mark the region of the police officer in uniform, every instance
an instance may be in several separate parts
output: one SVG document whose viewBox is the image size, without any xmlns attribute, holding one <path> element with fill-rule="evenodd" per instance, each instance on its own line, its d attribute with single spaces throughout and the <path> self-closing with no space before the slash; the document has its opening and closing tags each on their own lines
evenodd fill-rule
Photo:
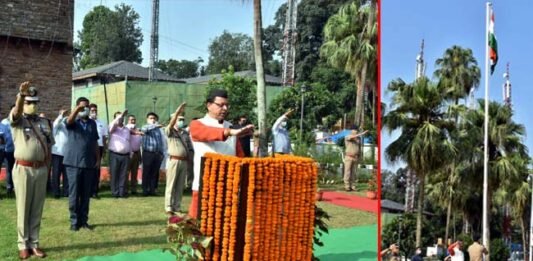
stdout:
<svg viewBox="0 0 533 261">
<path fill-rule="evenodd" d="M 24 82 L 20 86 L 15 105 L 9 116 L 15 148 L 14 155 L 16 160 L 13 172 L 13 179 L 16 190 L 17 225 L 19 257 L 22 259 L 26 259 L 33 255 L 43 258 L 47 255 L 39 248 L 39 237 L 40 227 L 46 193 L 47 175 L 50 162 L 50 148 L 54 142 L 53 136 L 50 128 L 45 128 L 48 124 L 45 119 L 38 117 L 38 106 L 39 100 L 36 89 L 30 86 L 30 82 Z"/>
</svg>

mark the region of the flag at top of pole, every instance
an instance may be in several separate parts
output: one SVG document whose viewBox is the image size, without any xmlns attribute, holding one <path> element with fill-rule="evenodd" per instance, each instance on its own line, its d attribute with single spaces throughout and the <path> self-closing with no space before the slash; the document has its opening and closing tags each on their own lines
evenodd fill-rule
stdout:
<svg viewBox="0 0 533 261">
<path fill-rule="evenodd" d="M 493 74 L 495 66 L 496 66 L 498 60 L 497 43 L 496 37 L 494 31 L 494 13 L 492 7 L 492 5 L 490 5 L 489 13 L 490 17 L 489 25 L 488 38 L 489 51 L 490 65 L 491 75 Z"/>
</svg>

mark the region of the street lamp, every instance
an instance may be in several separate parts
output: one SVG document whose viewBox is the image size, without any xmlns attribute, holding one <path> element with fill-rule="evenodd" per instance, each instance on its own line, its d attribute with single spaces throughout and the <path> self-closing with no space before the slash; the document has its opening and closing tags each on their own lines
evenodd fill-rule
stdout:
<svg viewBox="0 0 533 261">
<path fill-rule="evenodd" d="M 155 114 L 155 109 L 156 103 L 158 98 L 155 96 L 152 98 L 153 102 L 153 111 Z"/>
<path fill-rule="evenodd" d="M 530 232 L 529 230 L 530 235 L 529 240 L 529 261 L 532 261 L 533 259 L 533 255 L 530 254 L 533 252 L 533 237 L 532 239 L 533 231 L 533 189 L 532 187 L 532 192 L 531 196 L 532 202 L 531 201 L 532 210 L 530 214 Z M 533 174 L 529 174 L 527 179 L 528 183 L 530 182 L 532 183 L 531 185 L 533 186 Z M 525 247 L 524 245 L 524 249 L 525 251 Z"/>
</svg>

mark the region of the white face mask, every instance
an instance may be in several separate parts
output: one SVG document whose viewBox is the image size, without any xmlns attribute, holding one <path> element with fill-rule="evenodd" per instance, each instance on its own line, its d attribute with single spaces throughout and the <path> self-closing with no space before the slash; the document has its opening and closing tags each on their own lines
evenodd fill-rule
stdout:
<svg viewBox="0 0 533 261">
<path fill-rule="evenodd" d="M 135 127 L 135 125 L 133 124 L 128 124 L 125 126 L 129 129 L 134 129 Z"/>
<path fill-rule="evenodd" d="M 95 112 L 91 112 L 89 115 L 90 118 L 92 119 L 96 119 L 97 115 L 97 113 Z"/>
<path fill-rule="evenodd" d="M 84 111 L 78 113 L 78 116 L 82 118 L 85 118 L 89 116 L 90 109 L 87 107 L 85 107 Z"/>
<path fill-rule="evenodd" d="M 180 120 L 179 122 L 178 120 L 178 126 L 179 128 L 183 128 L 185 125 L 184 121 Z"/>
<path fill-rule="evenodd" d="M 287 126 L 287 122 L 285 121 L 284 120 L 281 124 L 281 127 L 285 128 Z"/>
</svg>

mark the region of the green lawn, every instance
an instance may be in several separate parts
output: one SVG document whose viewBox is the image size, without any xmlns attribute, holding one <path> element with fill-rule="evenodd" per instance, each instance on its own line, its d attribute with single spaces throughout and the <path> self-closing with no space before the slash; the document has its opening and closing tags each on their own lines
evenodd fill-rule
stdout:
<svg viewBox="0 0 533 261">
<path fill-rule="evenodd" d="M 69 223 L 68 202 L 66 198 L 56 199 L 50 197 L 46 199 L 44 212 L 41 226 L 40 245 L 48 254 L 47 260 L 72 260 L 86 256 L 113 255 L 122 252 L 133 252 L 166 247 L 166 238 L 163 230 L 167 221 L 164 212 L 163 196 L 151 197 L 132 197 L 125 199 L 119 199 L 111 198 L 109 190 L 105 189 L 101 194 L 102 198 L 98 200 L 92 199 L 90 205 L 89 223 L 94 226 L 94 231 L 82 230 L 75 232 L 71 232 Z M 0 260 L 18 260 L 17 254 L 16 215 L 15 200 L 3 198 L 0 202 Z M 333 205 L 322 202 L 317 203 L 326 210 L 332 217 L 329 222 L 330 228 L 345 228 L 376 223 L 376 215 Z M 188 208 L 190 200 L 190 194 L 184 198 L 184 211 Z M 160 185 L 159 196 L 163 193 L 164 186 Z"/>
</svg>

